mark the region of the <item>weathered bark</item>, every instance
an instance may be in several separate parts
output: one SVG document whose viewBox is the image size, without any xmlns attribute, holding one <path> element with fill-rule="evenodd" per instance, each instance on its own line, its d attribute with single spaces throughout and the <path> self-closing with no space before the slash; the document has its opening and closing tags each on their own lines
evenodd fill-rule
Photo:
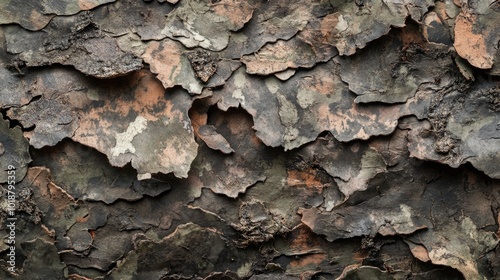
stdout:
<svg viewBox="0 0 500 280">
<path fill-rule="evenodd" d="M 1 210 L 0 279 L 407 279 L 495 279 L 500 277 L 500 48 L 500 2 L 495 0 L 313 1 L 172 0 L 144 1 L 119 0 L 37 1 L 0 0 L 0 156 Z"/>
</svg>

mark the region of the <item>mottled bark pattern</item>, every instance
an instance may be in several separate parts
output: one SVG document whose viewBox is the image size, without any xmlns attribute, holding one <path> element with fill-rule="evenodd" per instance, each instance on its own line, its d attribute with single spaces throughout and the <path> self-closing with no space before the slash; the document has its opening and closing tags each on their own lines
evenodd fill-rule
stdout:
<svg viewBox="0 0 500 280">
<path fill-rule="evenodd" d="M 0 181 L 0 279 L 88 279 L 307 280 L 499 279 L 500 273 L 500 2 L 496 0 L 294 0 L 62 0 L 40 1 L 0 0 Z"/>
</svg>

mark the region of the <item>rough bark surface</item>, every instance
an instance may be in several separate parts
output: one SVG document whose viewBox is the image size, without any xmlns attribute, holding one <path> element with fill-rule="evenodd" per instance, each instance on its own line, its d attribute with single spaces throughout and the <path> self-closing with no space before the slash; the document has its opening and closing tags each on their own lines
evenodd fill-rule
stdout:
<svg viewBox="0 0 500 280">
<path fill-rule="evenodd" d="M 0 185 L 0 258 L 0 279 L 196 279 L 205 280 L 330 279 L 345 280 L 368 279 L 500 279 L 500 2 L 496 0 L 359 0 L 353 1 L 321 0 L 273 1 L 249 0 L 64 0 L 40 1 L 0 0 Z"/>
</svg>

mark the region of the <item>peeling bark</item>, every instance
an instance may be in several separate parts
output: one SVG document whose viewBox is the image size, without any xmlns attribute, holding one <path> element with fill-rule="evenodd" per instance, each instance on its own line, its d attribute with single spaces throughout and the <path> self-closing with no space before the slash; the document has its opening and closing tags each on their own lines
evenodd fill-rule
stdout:
<svg viewBox="0 0 500 280">
<path fill-rule="evenodd" d="M 337 279 L 497 279 L 500 274 L 500 139 L 500 100 L 499 1 L 419 0 L 392 1 L 366 0 L 347 1 L 132 0 L 36 1 L 0 0 L 0 169 L 0 233 L 0 279 L 194 279 L 198 280 Z"/>
</svg>

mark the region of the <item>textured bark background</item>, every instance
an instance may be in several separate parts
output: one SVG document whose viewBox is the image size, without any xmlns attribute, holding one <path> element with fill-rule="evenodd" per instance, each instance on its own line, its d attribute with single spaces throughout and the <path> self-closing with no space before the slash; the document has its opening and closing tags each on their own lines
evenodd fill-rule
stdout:
<svg viewBox="0 0 500 280">
<path fill-rule="evenodd" d="M 500 2 L 496 0 L 293 0 L 77 0 L 30 1 L 0 0 L 0 158 L 1 208 L 0 279 L 352 279 L 500 279 L 500 179 Z M 8 262 L 11 250 L 9 218 L 15 218 L 15 268 Z M 7 170 L 15 166 L 15 212 L 9 212 L 9 185 L 14 185 Z"/>
</svg>

